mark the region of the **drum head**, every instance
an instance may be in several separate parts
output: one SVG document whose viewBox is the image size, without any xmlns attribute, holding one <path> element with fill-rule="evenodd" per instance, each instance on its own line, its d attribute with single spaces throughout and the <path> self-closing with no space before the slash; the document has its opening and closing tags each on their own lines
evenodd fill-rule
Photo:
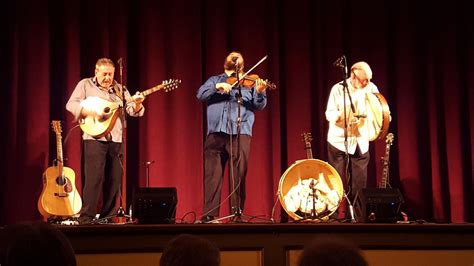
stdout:
<svg viewBox="0 0 474 266">
<path fill-rule="evenodd" d="M 289 216 L 296 220 L 308 219 L 325 221 L 336 211 L 343 198 L 343 185 L 340 176 L 334 168 L 326 162 L 315 159 L 308 159 L 298 161 L 288 168 L 282 176 L 279 183 L 279 192 L 278 194 L 280 202 Z"/>
<path fill-rule="evenodd" d="M 370 142 L 371 141 L 384 138 L 388 132 L 390 121 L 390 113 L 387 102 L 383 96 L 379 93 L 368 93 L 366 99 L 366 108 L 367 116 L 359 126 L 365 128 L 361 131 L 369 135 L 367 136 Z"/>
</svg>

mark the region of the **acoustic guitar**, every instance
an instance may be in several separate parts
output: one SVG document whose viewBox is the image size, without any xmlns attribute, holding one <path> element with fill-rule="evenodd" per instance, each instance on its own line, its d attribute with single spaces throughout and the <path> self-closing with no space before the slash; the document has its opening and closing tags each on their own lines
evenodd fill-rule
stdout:
<svg viewBox="0 0 474 266">
<path fill-rule="evenodd" d="M 78 213 L 81 209 L 82 205 L 82 201 L 75 185 L 75 173 L 71 168 L 63 166 L 63 158 L 61 130 L 61 122 L 53 120 L 52 123 L 52 128 L 56 135 L 57 157 L 54 161 L 53 166 L 47 168 L 43 174 L 43 189 L 38 201 L 38 210 L 44 217 L 48 218 L 52 216 L 63 217 L 72 216 Z"/>
<path fill-rule="evenodd" d="M 111 102 L 98 97 L 88 97 L 83 101 L 83 105 L 87 105 L 93 109 L 98 111 L 99 115 L 91 115 L 83 117 L 79 121 L 80 126 L 83 131 L 94 138 L 100 138 L 107 135 L 113 128 L 122 108 L 122 103 Z M 181 81 L 176 79 L 171 79 L 161 82 L 163 83 L 140 93 L 144 96 L 146 96 L 157 91 L 162 90 L 168 92 L 176 88 Z M 126 101 L 127 104 L 134 100 L 130 97 Z"/>
</svg>

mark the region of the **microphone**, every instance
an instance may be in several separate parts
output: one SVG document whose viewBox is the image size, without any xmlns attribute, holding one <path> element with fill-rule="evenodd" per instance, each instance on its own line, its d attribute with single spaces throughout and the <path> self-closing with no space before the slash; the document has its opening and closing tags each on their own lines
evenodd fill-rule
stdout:
<svg viewBox="0 0 474 266">
<path fill-rule="evenodd" d="M 348 74 L 347 61 L 345 55 L 343 55 L 337 59 L 333 62 L 333 66 L 338 67 L 344 70 L 344 75 L 345 79 L 348 78 Z"/>
<path fill-rule="evenodd" d="M 119 64 L 120 68 L 120 72 L 121 82 L 123 82 L 122 78 L 123 72 L 123 59 L 124 58 L 120 57 L 117 62 Z"/>
<path fill-rule="evenodd" d="M 341 56 L 343 57 L 344 69 L 345 77 L 348 78 L 348 72 L 347 61 L 345 55 Z"/>
<path fill-rule="evenodd" d="M 347 67 L 346 66 L 346 64 L 345 55 L 342 56 L 338 58 L 333 62 L 333 66 L 343 68 Z"/>
</svg>

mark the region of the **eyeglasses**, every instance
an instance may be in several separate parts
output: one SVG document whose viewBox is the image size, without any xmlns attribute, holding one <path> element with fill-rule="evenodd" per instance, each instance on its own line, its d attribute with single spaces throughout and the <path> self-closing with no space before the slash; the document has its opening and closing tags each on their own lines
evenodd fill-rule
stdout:
<svg viewBox="0 0 474 266">
<path fill-rule="evenodd" d="M 356 74 L 353 68 L 351 71 L 355 79 L 364 87 L 369 83 L 369 79 L 362 79 L 356 75 Z"/>
</svg>

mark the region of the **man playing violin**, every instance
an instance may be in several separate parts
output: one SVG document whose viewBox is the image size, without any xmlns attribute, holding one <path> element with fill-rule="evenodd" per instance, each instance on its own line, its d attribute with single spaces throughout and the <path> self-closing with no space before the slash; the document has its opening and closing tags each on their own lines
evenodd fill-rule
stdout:
<svg viewBox="0 0 474 266">
<path fill-rule="evenodd" d="M 267 102 L 266 90 L 268 84 L 260 78 L 255 79 L 251 86 L 247 87 L 236 85 L 236 73 L 242 75 L 244 67 L 244 60 L 241 53 L 233 51 L 224 60 L 224 73 L 210 77 L 198 90 L 196 98 L 207 104 L 207 135 L 204 147 L 204 207 L 201 222 L 205 223 L 214 220 L 214 217 L 219 215 L 221 190 L 225 166 L 229 161 L 230 193 L 231 213 L 241 213 L 244 208 L 245 198 L 245 181 L 248 165 L 248 161 L 253 125 L 255 118 L 254 111 L 264 109 Z M 235 216 L 238 220 L 241 216 Z"/>
<path fill-rule="evenodd" d="M 358 126 L 367 113 L 366 102 L 367 93 L 379 93 L 377 86 L 371 82 L 372 76 L 372 71 L 369 65 L 365 62 L 361 61 L 354 64 L 351 68 L 350 77 L 346 80 L 349 96 L 344 91 L 343 82 L 339 82 L 332 87 L 329 97 L 325 114 L 329 124 L 327 139 L 328 143 L 328 161 L 337 171 L 343 180 L 345 189 L 351 202 L 354 198 L 358 190 L 366 187 L 367 183 L 367 167 L 370 159 L 369 148 L 369 138 L 367 132 L 363 132 L 368 128 Z M 347 144 L 345 141 L 345 127 L 347 123 Z M 346 162 L 350 174 L 346 177 Z M 344 96 L 346 107 L 346 115 L 344 115 Z M 348 155 L 348 162 L 346 159 L 346 151 Z"/>
</svg>

